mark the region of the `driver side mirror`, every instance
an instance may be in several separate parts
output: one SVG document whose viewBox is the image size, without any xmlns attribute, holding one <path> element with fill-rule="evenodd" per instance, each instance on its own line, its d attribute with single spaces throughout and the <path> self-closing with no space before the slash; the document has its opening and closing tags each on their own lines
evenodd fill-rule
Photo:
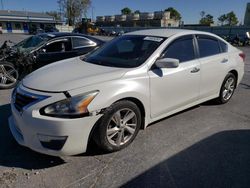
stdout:
<svg viewBox="0 0 250 188">
<path fill-rule="evenodd" d="M 155 64 L 157 66 L 155 67 L 162 68 L 176 68 L 178 67 L 180 62 L 179 61 L 178 59 L 168 58 L 164 58 L 160 59 L 156 60 Z"/>
</svg>

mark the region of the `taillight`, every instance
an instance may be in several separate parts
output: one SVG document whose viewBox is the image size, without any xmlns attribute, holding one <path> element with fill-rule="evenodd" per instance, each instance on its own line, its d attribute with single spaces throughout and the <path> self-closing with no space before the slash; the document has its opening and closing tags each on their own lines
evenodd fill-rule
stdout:
<svg viewBox="0 0 250 188">
<path fill-rule="evenodd" d="M 245 61 L 246 56 L 243 52 L 238 55 L 243 59 L 241 60 Z"/>
</svg>

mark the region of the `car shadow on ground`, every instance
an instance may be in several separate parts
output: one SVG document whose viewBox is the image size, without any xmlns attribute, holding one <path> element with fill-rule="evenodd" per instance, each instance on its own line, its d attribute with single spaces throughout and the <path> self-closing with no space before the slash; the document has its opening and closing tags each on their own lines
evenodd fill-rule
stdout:
<svg viewBox="0 0 250 188">
<path fill-rule="evenodd" d="M 54 157 L 46 155 L 40 154 L 29 149 L 21 146 L 16 142 L 12 136 L 8 126 L 8 118 L 11 114 L 10 105 L 8 104 L 6 105 L 0 106 L 0 166 L 9 167 L 15 167 L 32 170 L 33 169 L 42 169 L 51 167 L 63 164 L 65 163 L 64 160 L 58 157 Z"/>
<path fill-rule="evenodd" d="M 250 130 L 231 130 L 229 131 L 224 131 L 213 135 L 199 142 L 169 158 L 126 183 L 121 187 L 177 187 L 181 188 L 183 187 L 187 188 L 216 187 L 218 188 L 223 187 L 249 187 L 250 181 Z"/>
</svg>

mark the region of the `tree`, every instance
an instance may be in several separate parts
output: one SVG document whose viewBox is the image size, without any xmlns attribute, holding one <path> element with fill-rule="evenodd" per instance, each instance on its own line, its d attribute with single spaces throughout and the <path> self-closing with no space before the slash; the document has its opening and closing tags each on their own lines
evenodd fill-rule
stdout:
<svg viewBox="0 0 250 188">
<path fill-rule="evenodd" d="M 218 19 L 218 20 L 221 24 L 222 25 L 233 26 L 238 24 L 238 19 L 237 17 L 233 11 L 230 12 L 226 14 L 221 15 Z"/>
<path fill-rule="evenodd" d="M 165 9 L 165 11 L 170 12 L 170 18 L 176 20 L 181 20 L 181 15 L 177 10 L 172 7 L 168 7 L 170 8 Z"/>
<path fill-rule="evenodd" d="M 218 17 L 218 19 L 219 23 L 223 26 L 226 20 L 227 20 L 227 16 L 228 15 L 224 14 Z"/>
<path fill-rule="evenodd" d="M 137 10 L 133 13 L 138 14 L 142 13 L 139 11 L 141 10 Z"/>
<path fill-rule="evenodd" d="M 205 25 L 210 25 L 214 23 L 213 16 L 209 14 L 207 14 L 200 19 L 200 24 Z"/>
<path fill-rule="evenodd" d="M 74 25 L 77 22 L 75 21 L 80 21 L 80 20 L 83 16 L 83 14 L 85 18 L 88 9 L 91 4 L 91 0 L 58 0 L 58 2 L 60 9 L 62 9 L 63 12 L 65 17 L 66 17 L 70 26 Z"/>
<path fill-rule="evenodd" d="M 238 24 L 238 19 L 233 11 L 232 11 L 228 13 L 227 16 L 227 23 L 229 26 L 233 26 Z"/>
<path fill-rule="evenodd" d="M 55 20 L 60 20 L 61 19 L 60 14 L 59 12 L 55 11 L 50 11 L 45 13 L 48 15 L 54 17 Z"/>
<path fill-rule="evenodd" d="M 132 13 L 132 10 L 130 8 L 126 7 L 122 9 L 121 12 L 122 14 L 127 15 Z"/>
</svg>

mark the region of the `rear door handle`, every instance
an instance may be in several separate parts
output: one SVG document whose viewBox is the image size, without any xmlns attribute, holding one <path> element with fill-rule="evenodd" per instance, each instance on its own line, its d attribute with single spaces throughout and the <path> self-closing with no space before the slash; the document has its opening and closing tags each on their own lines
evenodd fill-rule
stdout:
<svg viewBox="0 0 250 188">
<path fill-rule="evenodd" d="M 200 68 L 194 67 L 191 71 L 191 73 L 196 73 L 200 71 Z"/>
<path fill-rule="evenodd" d="M 228 61 L 229 60 L 225 58 L 220 62 L 223 63 L 227 63 Z"/>
</svg>

